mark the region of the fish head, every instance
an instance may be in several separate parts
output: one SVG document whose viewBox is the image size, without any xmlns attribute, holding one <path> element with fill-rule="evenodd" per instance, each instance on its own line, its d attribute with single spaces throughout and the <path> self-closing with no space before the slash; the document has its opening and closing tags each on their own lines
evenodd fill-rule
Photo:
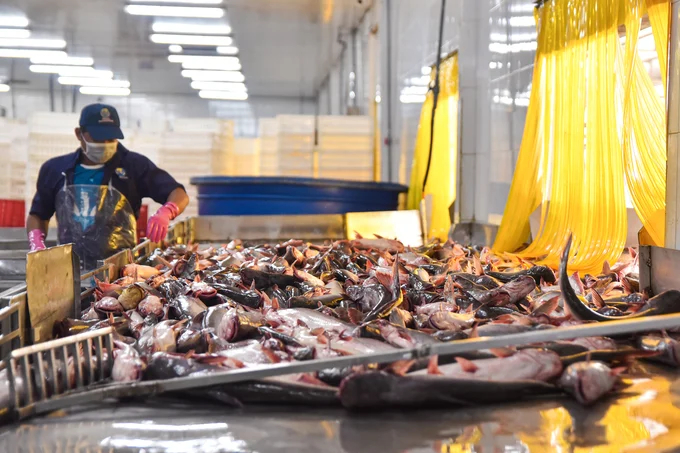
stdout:
<svg viewBox="0 0 680 453">
<path fill-rule="evenodd" d="M 123 290 L 118 298 L 118 300 L 121 304 L 126 310 L 131 310 L 136 308 L 139 303 L 145 296 L 145 292 L 140 286 L 136 285 L 131 285 Z"/>
<path fill-rule="evenodd" d="M 587 362 L 579 362 L 571 365 L 565 370 L 560 379 L 560 386 L 575 397 L 578 402 L 585 405 L 591 404 L 610 391 L 614 386 L 618 380 L 618 373 L 614 371 L 605 364 L 601 362 L 593 361 Z"/>
</svg>

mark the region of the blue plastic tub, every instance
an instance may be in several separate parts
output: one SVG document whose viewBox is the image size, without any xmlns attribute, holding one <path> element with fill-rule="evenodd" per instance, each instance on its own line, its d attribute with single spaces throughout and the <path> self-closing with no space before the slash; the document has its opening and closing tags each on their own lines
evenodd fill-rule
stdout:
<svg viewBox="0 0 680 453">
<path fill-rule="evenodd" d="M 398 209 L 398 194 L 408 191 L 406 186 L 390 183 L 357 182 L 341 180 L 278 177 L 239 177 L 206 176 L 192 178 L 190 182 L 198 188 L 199 215 L 284 215 L 307 214 L 343 214 L 349 212 L 387 211 Z"/>
</svg>

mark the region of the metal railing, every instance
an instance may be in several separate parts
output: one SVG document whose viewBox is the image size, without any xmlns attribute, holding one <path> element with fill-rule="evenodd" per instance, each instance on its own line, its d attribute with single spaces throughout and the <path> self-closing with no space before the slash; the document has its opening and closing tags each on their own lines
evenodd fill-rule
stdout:
<svg viewBox="0 0 680 453">
<path fill-rule="evenodd" d="M 106 380 L 110 376 L 113 363 L 113 327 L 101 329 L 14 350 L 10 354 L 7 366 L 10 394 L 10 401 L 16 418 L 23 418 L 34 414 L 36 404 L 58 398 L 62 395 L 81 390 L 89 385 Z"/>
</svg>

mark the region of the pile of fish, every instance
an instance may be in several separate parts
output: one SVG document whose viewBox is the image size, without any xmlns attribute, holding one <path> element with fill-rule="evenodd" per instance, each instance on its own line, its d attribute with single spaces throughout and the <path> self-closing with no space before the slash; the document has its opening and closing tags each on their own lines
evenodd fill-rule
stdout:
<svg viewBox="0 0 680 453">
<path fill-rule="evenodd" d="M 394 240 L 361 238 L 319 245 L 293 240 L 275 245 L 246 245 L 237 240 L 221 247 L 177 246 L 157 251 L 143 264 L 126 265 L 121 278 L 111 283 L 98 282 L 95 301 L 84 310 L 80 319 L 64 319 L 53 327 L 56 338 L 113 325 L 116 335 L 112 379 L 119 382 L 162 379 L 292 362 L 381 352 L 477 337 L 490 337 L 578 324 L 680 311 L 680 292 L 670 291 L 651 298 L 640 292 L 634 249 L 612 268 L 607 263 L 600 275 L 567 274 L 570 242 L 566 245 L 558 278 L 552 270 L 509 255 L 497 256 L 486 248 L 465 247 L 452 242 L 409 248 Z M 324 370 L 206 388 L 190 392 L 191 397 L 202 397 L 234 405 L 253 402 L 340 404 L 348 408 L 482 404 L 568 394 L 586 405 L 623 386 L 621 376 L 639 356 L 674 366 L 680 365 L 680 345 L 671 333 L 661 332 L 650 335 L 612 339 L 602 337 L 554 342 L 387 364 Z"/>
</svg>

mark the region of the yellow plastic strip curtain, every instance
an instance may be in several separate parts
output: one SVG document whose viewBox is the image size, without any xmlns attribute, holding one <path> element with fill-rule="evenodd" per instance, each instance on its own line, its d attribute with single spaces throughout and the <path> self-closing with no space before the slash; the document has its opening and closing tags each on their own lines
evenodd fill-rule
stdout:
<svg viewBox="0 0 680 453">
<path fill-rule="evenodd" d="M 528 219 L 525 211 L 535 208 L 535 198 L 517 197 L 518 190 L 513 193 L 514 186 L 530 184 L 521 180 L 527 179 L 535 184 L 534 189 L 541 202 L 541 219 L 539 231 L 533 242 L 520 255 L 555 267 L 569 232 L 574 234 L 573 258 L 570 262 L 573 269 L 589 272 L 601 271 L 604 260 L 615 261 L 623 249 L 627 231 L 623 175 L 623 159 L 619 134 L 621 121 L 617 116 L 617 55 L 621 50 L 618 34 L 618 25 L 625 16 L 622 0 L 562 0 L 545 2 L 537 13 L 538 42 L 534 80 L 530 105 L 538 103 L 538 114 L 528 117 L 524 137 L 509 199 L 494 250 L 499 251 L 513 251 L 512 247 L 526 240 L 526 228 L 518 229 L 517 224 L 525 226 Z M 534 167 L 539 162 L 538 175 Z"/>
<path fill-rule="evenodd" d="M 421 201 L 425 196 L 432 196 L 432 211 L 427 233 L 429 238 L 437 238 L 443 241 L 447 239 L 451 223 L 449 209 L 456 196 L 456 182 L 458 139 L 458 102 L 459 98 L 458 75 L 458 62 L 457 53 L 440 62 L 440 90 L 435 119 L 432 154 L 427 184 L 424 189 L 422 185 L 428 162 L 433 95 L 430 91 L 422 107 L 412 166 L 409 191 L 407 197 L 407 209 L 419 209 Z"/>
<path fill-rule="evenodd" d="M 546 116 L 553 112 L 547 110 L 549 95 L 547 91 L 546 68 L 550 63 L 544 48 L 547 40 L 543 39 L 538 44 L 537 55 L 534 66 L 531 91 L 524 132 L 516 165 L 515 173 L 511 185 L 501 227 L 498 231 L 494 245 L 494 251 L 516 251 L 523 245 L 530 234 L 529 216 L 540 205 L 542 197 L 543 179 L 546 175 L 545 171 L 546 163 L 542 159 L 547 154 L 540 151 L 541 137 L 541 125 Z M 517 200 L 523 200 L 523 202 L 513 202 Z"/>
<path fill-rule="evenodd" d="M 664 107 L 638 54 L 637 47 L 640 25 L 648 7 L 652 9 L 649 14 L 662 67 L 666 67 L 668 22 L 668 7 L 655 0 L 548 0 L 537 12 L 538 43 L 531 97 L 522 145 L 506 209 L 494 248 L 496 252 L 516 251 L 528 237 L 528 215 L 541 204 L 540 228 L 532 243 L 518 255 L 556 267 L 568 232 L 574 233 L 574 256 L 570 263 L 573 269 L 589 272 L 598 272 L 605 260 L 612 262 L 620 255 L 627 234 L 624 177 L 627 183 L 635 209 L 653 241 L 659 245 L 663 244 L 665 200 L 665 122 Z M 626 35 L 625 47 L 619 43 L 618 25 L 625 25 Z"/>
<path fill-rule="evenodd" d="M 626 180 L 635 209 L 654 245 L 663 246 L 665 233 L 666 150 L 666 139 L 665 108 L 664 103 L 655 90 L 652 82 L 638 55 L 637 46 L 640 23 L 645 11 L 644 0 L 628 0 L 628 11 L 626 22 L 625 62 L 619 73 L 625 74 L 624 88 L 625 97 L 623 137 L 623 146 Z M 669 1 L 645 0 L 659 59 L 659 64 L 665 85 L 667 54 Z"/>
<path fill-rule="evenodd" d="M 652 27 L 652 31 L 658 56 L 660 68 L 664 86 L 667 87 L 666 79 L 667 75 L 668 50 L 670 18 L 670 0 L 645 0 L 648 17 Z"/>
</svg>

